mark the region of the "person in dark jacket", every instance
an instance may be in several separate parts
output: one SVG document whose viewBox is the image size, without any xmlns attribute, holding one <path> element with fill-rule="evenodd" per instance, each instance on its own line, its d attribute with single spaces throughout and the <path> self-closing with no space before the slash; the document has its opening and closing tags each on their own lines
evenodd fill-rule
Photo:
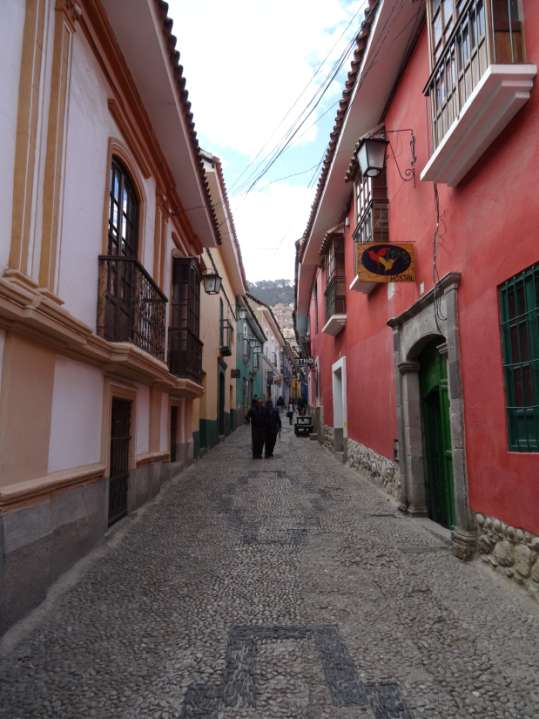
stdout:
<svg viewBox="0 0 539 719">
<path fill-rule="evenodd" d="M 273 452 L 278 434 L 281 429 L 281 420 L 278 410 L 274 408 L 272 401 L 268 400 L 266 403 L 265 415 L 266 415 L 265 442 L 265 458 L 269 458 L 273 457 Z"/>
<path fill-rule="evenodd" d="M 252 455 L 254 459 L 261 459 L 264 447 L 266 427 L 266 413 L 264 408 L 259 400 L 254 399 L 251 408 L 248 413 L 246 418 L 250 421 L 251 426 L 252 444 Z"/>
</svg>

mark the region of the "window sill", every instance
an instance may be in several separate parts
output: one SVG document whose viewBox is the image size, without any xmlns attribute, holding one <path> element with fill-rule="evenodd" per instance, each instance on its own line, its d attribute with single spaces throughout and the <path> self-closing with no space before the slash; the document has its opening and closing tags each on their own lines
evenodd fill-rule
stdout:
<svg viewBox="0 0 539 719">
<path fill-rule="evenodd" d="M 419 178 L 423 181 L 430 181 L 456 186 L 474 165 L 522 107 L 529 100 L 538 66 L 529 64 L 489 65 L 476 87 L 425 166 Z"/>
<path fill-rule="evenodd" d="M 346 324 L 347 314 L 333 314 L 328 320 L 322 329 L 322 333 L 324 333 L 333 336 L 337 336 L 342 330 Z"/>
</svg>

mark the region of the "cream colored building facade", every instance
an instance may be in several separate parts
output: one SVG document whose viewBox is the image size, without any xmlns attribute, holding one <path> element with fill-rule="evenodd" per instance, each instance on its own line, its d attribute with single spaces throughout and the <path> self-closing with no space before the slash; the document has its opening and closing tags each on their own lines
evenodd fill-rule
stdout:
<svg viewBox="0 0 539 719">
<path fill-rule="evenodd" d="M 165 4 L 155 0 L 129 0 L 129 13 L 119 0 L 3 0 L 0 4 L 0 65 L 4 69 L 0 95 L 0 395 L 0 633 L 40 601 L 55 578 L 101 539 L 109 525 L 153 496 L 171 473 L 191 460 L 198 424 L 198 402 L 203 392 L 201 339 L 197 334 L 207 297 L 200 298 L 201 254 L 220 243 L 219 223 L 215 215 Z M 211 340 L 203 321 L 203 339 Z"/>
<path fill-rule="evenodd" d="M 210 448 L 236 428 L 243 419 L 238 410 L 236 384 L 238 377 L 238 336 L 237 332 L 238 310 L 247 292 L 247 283 L 219 157 L 204 152 L 204 164 L 213 205 L 217 217 L 221 241 L 219 247 L 204 249 L 203 260 L 207 272 L 215 273 L 222 279 L 218 294 L 202 294 L 201 311 L 204 321 L 201 331 L 203 344 L 204 395 L 197 401 L 199 424 L 198 444 L 202 452 Z"/>
<path fill-rule="evenodd" d="M 287 356 L 288 348 L 280 327 L 270 307 L 253 296 L 249 295 L 251 305 L 256 312 L 257 318 L 267 339 L 263 346 L 261 361 L 262 379 L 264 398 L 272 401 L 275 405 L 279 397 L 283 397 L 284 402 L 288 402 L 290 380 L 285 369 L 285 356 Z"/>
</svg>

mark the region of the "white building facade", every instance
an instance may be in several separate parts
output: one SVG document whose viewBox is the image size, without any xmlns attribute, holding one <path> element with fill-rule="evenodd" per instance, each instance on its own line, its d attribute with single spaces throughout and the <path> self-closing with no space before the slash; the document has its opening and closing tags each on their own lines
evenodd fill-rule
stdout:
<svg viewBox="0 0 539 719">
<path fill-rule="evenodd" d="M 200 326 L 200 253 L 218 243 L 219 231 L 211 203 L 166 6 L 156 0 L 130 0 L 128 14 L 124 3 L 111 0 L 77 3 L 67 0 L 4 0 L 0 5 L 0 61 L 4 70 L 0 94 L 0 368 L 0 632 L 38 603 L 53 580 L 101 539 L 108 526 L 155 495 L 171 473 L 189 461 L 193 450 L 193 401 L 202 394 Z"/>
</svg>

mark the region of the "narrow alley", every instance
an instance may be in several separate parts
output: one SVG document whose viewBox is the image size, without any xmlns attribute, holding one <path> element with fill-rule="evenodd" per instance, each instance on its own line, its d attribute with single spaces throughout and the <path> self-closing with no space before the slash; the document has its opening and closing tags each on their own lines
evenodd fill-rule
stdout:
<svg viewBox="0 0 539 719">
<path fill-rule="evenodd" d="M 63 577 L 40 609 L 5 635 L 2 645 L 0 718 L 93 717 L 249 719 L 295 718 L 444 719 L 474 717 L 533 719 L 539 715 L 538 670 L 539 617 L 530 600 L 516 588 L 476 565 L 460 563 L 451 553 L 448 535 L 431 522 L 401 516 L 392 501 L 317 443 L 297 437 L 285 426 L 273 460 L 251 460 L 249 428 L 242 427 L 195 465 L 166 485 L 155 500 L 111 529 L 102 545 Z"/>
</svg>

